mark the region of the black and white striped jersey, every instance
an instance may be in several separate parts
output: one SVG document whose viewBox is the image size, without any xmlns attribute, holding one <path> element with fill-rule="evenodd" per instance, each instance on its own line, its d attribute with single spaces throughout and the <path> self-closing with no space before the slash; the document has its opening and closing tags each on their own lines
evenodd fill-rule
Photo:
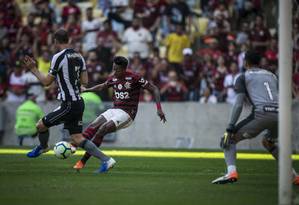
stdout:
<svg viewBox="0 0 299 205">
<path fill-rule="evenodd" d="M 64 101 L 77 101 L 81 99 L 80 94 L 80 77 L 82 72 L 86 70 L 85 60 L 81 55 L 72 49 L 64 49 L 53 56 L 49 73 L 54 76 L 59 87 L 59 91 L 57 99 Z"/>
</svg>

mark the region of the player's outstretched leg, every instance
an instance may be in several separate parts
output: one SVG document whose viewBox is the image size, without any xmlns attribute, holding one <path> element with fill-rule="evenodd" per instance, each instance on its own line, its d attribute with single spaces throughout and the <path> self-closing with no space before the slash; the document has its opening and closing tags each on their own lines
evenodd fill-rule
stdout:
<svg viewBox="0 0 299 205">
<path fill-rule="evenodd" d="M 233 183 L 237 181 L 238 179 L 238 174 L 236 168 L 235 161 L 236 163 L 236 144 L 231 144 L 228 148 L 224 149 L 225 159 L 225 161 L 227 165 L 227 174 L 216 179 L 211 182 L 214 184 L 222 184 Z"/>
<path fill-rule="evenodd" d="M 72 141 L 78 146 L 82 148 L 93 156 L 101 160 L 101 162 L 102 162 L 99 170 L 97 170 L 97 173 L 101 173 L 106 172 L 111 168 L 113 167 L 115 163 L 116 163 L 114 159 L 106 155 L 100 150 L 98 149 L 94 143 L 89 140 L 84 138 L 82 135 L 83 134 L 72 134 L 71 137 L 72 137 Z"/>
<path fill-rule="evenodd" d="M 94 120 L 84 131 L 82 134 L 85 139 L 92 140 L 97 132 L 100 126 L 101 126 L 106 122 L 107 122 L 105 118 L 102 116 L 100 116 Z M 76 163 L 73 167 L 74 169 L 79 170 L 83 168 L 84 168 L 86 162 L 89 158 L 90 156 L 91 155 L 86 152 L 84 155 L 89 155 L 89 157 L 84 157 L 80 160 L 76 162 Z M 98 146 L 100 145 L 95 144 Z M 84 158 L 86 159 L 83 159 Z"/>
<path fill-rule="evenodd" d="M 73 167 L 74 169 L 79 170 L 83 168 L 84 168 L 84 167 L 86 163 L 89 159 L 92 156 L 87 152 L 85 152 L 82 158 L 78 161 L 76 163 Z M 98 148 L 101 145 L 103 138 L 104 137 L 95 137 L 92 141 Z"/>
<path fill-rule="evenodd" d="M 93 140 L 93 143 L 98 147 L 101 145 L 103 138 L 106 134 L 110 133 L 115 131 L 116 129 L 115 123 L 112 121 L 110 121 L 103 124 L 102 125 L 98 130 Z M 73 168 L 79 170 L 83 168 L 90 157 L 90 153 L 86 152 L 82 158 L 77 162 Z M 98 172 L 105 172 L 112 168 L 115 163 L 115 162 L 111 161 L 108 163 L 102 163 L 102 165 L 98 170 Z"/>
<path fill-rule="evenodd" d="M 40 145 L 39 145 L 34 148 L 29 152 L 27 153 L 27 157 L 31 158 L 35 158 L 39 156 L 44 153 L 49 151 L 48 143 L 49 135 L 49 131 L 47 127 L 43 124 L 42 120 L 40 120 L 37 124 L 37 126 L 36 126 L 39 133 L 38 132 L 38 136 L 40 143 Z"/>
</svg>

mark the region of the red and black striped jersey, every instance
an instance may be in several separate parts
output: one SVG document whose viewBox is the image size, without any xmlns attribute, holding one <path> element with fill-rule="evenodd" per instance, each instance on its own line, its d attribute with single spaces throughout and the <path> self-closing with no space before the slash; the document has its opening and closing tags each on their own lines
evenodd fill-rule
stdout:
<svg viewBox="0 0 299 205">
<path fill-rule="evenodd" d="M 113 88 L 113 96 L 114 108 L 118 108 L 123 110 L 128 113 L 131 117 L 133 119 L 134 119 L 137 113 L 140 93 L 142 88 L 146 86 L 148 82 L 148 81 L 139 75 L 130 71 L 126 71 L 125 75 L 121 78 L 118 78 L 114 76 L 114 75 L 108 78 L 106 82 L 108 86 Z"/>
</svg>

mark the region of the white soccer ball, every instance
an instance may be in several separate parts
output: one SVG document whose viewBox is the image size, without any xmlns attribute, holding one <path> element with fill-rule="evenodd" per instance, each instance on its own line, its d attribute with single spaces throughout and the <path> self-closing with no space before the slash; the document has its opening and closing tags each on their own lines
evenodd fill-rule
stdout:
<svg viewBox="0 0 299 205">
<path fill-rule="evenodd" d="M 73 148 L 72 148 L 73 146 L 69 143 L 65 141 L 61 141 L 61 142 L 56 143 L 54 147 L 54 152 L 56 157 L 60 159 L 65 159 L 69 157 L 73 153 Z"/>
</svg>

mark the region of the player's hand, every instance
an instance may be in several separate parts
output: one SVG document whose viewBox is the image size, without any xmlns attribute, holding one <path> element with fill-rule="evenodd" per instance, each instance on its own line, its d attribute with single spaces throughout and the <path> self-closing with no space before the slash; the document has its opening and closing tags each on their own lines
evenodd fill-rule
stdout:
<svg viewBox="0 0 299 205">
<path fill-rule="evenodd" d="M 30 69 L 32 71 L 37 70 L 37 68 L 35 60 L 27 55 L 24 57 L 23 63 L 25 67 Z"/>
<path fill-rule="evenodd" d="M 230 132 L 228 132 L 226 131 L 221 139 L 220 143 L 220 147 L 223 149 L 225 149 L 229 148 L 230 145 L 232 140 L 233 134 Z"/>
<path fill-rule="evenodd" d="M 167 121 L 165 115 L 162 110 L 157 110 L 157 113 L 160 118 L 160 120 L 164 123 Z"/>
<path fill-rule="evenodd" d="M 86 87 L 82 86 L 81 85 L 81 89 L 80 87 L 82 93 L 85 92 L 87 92 L 88 91 Z"/>
</svg>

